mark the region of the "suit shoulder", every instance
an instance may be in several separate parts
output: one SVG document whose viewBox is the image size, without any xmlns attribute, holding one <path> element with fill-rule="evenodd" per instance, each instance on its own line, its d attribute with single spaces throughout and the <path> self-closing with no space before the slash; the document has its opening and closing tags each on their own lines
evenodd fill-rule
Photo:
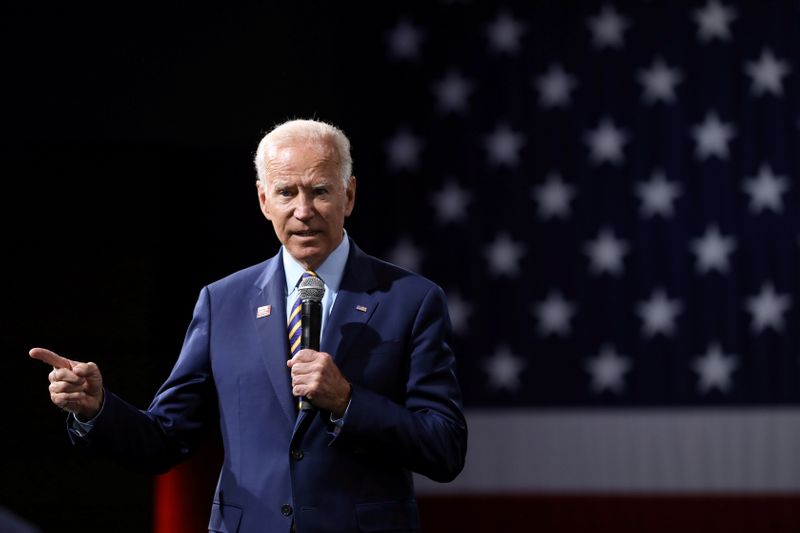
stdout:
<svg viewBox="0 0 800 533">
<path fill-rule="evenodd" d="M 239 270 L 209 284 L 208 289 L 213 292 L 228 290 L 234 287 L 250 287 L 257 284 L 258 280 L 264 276 L 268 269 L 273 267 L 274 260 L 270 259 L 259 263 Z"/>
<path fill-rule="evenodd" d="M 400 285 L 407 289 L 413 289 L 422 293 L 426 293 L 432 290 L 443 292 L 440 286 L 431 280 L 415 272 L 381 259 L 372 256 L 368 256 L 372 263 L 373 271 L 381 284 L 387 282 Z"/>
</svg>

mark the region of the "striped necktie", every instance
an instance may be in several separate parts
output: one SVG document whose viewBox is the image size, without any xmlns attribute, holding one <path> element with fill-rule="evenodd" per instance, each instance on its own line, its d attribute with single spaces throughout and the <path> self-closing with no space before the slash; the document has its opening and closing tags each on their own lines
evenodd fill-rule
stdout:
<svg viewBox="0 0 800 533">
<path fill-rule="evenodd" d="M 288 333 L 290 352 L 290 357 L 294 356 L 300 349 L 302 333 L 301 318 L 302 301 L 298 295 L 292 307 L 288 322 Z M 303 272 L 301 280 L 310 277 L 318 277 L 316 273 L 310 270 Z"/>
</svg>

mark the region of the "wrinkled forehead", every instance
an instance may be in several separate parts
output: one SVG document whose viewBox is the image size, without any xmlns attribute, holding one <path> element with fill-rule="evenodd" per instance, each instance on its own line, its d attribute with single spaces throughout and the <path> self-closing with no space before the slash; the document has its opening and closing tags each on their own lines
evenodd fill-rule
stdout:
<svg viewBox="0 0 800 533">
<path fill-rule="evenodd" d="M 315 170 L 320 171 L 335 171 L 338 160 L 336 151 L 330 144 L 322 142 L 285 142 L 269 145 L 265 155 L 265 161 L 268 173 L 287 171 Z"/>
<path fill-rule="evenodd" d="M 273 141 L 267 145 L 266 156 L 267 161 L 288 157 L 292 154 L 300 152 L 312 153 L 324 158 L 333 159 L 336 157 L 336 150 L 333 144 L 324 139 L 308 139 L 300 138 L 296 139 L 290 138 Z"/>
</svg>

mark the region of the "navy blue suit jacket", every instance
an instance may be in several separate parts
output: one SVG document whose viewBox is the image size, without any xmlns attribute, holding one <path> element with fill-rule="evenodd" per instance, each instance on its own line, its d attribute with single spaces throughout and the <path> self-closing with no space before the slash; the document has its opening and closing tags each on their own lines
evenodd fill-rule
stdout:
<svg viewBox="0 0 800 533">
<path fill-rule="evenodd" d="M 418 531 L 419 524 L 411 471 L 441 482 L 451 481 L 462 469 L 466 451 L 467 432 L 449 339 L 450 325 L 443 290 L 426 279 L 363 253 L 352 243 L 342 282 L 321 342 L 321 351 L 330 353 L 346 378 L 352 383 L 352 397 L 343 427 L 336 437 L 327 411 L 296 414 L 287 361 L 285 278 L 280 254 L 264 262 L 233 274 L 202 289 L 177 363 L 147 411 L 138 410 L 107 390 L 104 408 L 89 435 L 72 439 L 127 463 L 154 472 L 165 471 L 191 454 L 209 428 L 218 423 L 224 444 L 224 460 L 212 507 L 209 530 L 227 532 L 288 532 L 294 519 L 298 533 L 368 531 Z M 257 308 L 271 305 L 271 315 L 257 318 Z"/>
</svg>

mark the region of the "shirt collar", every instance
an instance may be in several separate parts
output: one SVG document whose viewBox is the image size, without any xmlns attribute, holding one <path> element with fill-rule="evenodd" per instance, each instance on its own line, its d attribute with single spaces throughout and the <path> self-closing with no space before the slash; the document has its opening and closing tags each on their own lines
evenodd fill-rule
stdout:
<svg viewBox="0 0 800 533">
<path fill-rule="evenodd" d="M 337 293 L 342 279 L 349 252 L 349 238 L 345 230 L 341 243 L 336 248 L 315 271 L 322 280 L 329 291 Z M 292 294 L 302 276 L 306 269 L 301 265 L 282 247 L 281 252 L 285 275 L 286 279 L 287 295 Z"/>
</svg>

